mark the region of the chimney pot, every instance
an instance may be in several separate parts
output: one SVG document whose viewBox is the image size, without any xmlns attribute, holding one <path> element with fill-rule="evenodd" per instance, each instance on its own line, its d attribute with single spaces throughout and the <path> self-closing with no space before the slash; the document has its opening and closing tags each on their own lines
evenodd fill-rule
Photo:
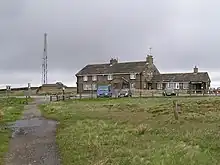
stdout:
<svg viewBox="0 0 220 165">
<path fill-rule="evenodd" d="M 118 59 L 111 58 L 110 61 L 110 65 L 114 65 L 114 64 L 118 63 Z"/>
<path fill-rule="evenodd" d="M 193 70 L 195 72 L 193 73 L 198 73 L 198 67 L 196 65 Z"/>
<path fill-rule="evenodd" d="M 153 56 L 151 55 L 147 55 L 146 62 L 150 64 L 153 64 Z"/>
</svg>

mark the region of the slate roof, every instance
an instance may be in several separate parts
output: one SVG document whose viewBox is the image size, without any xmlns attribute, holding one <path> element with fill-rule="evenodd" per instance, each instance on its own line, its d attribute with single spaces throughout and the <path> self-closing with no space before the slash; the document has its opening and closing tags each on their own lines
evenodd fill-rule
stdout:
<svg viewBox="0 0 220 165">
<path fill-rule="evenodd" d="M 60 82 L 58 82 L 54 84 L 44 84 L 40 87 L 44 86 L 42 87 L 59 87 L 57 88 L 66 87 L 64 88 L 68 87 Z"/>
<path fill-rule="evenodd" d="M 196 73 L 172 73 L 166 74 L 154 75 L 152 79 L 152 82 L 163 82 L 161 81 L 168 82 L 188 82 L 192 81 L 197 82 L 206 82 L 210 81 L 210 78 L 207 72 L 200 72 Z"/>
<path fill-rule="evenodd" d="M 87 65 L 81 70 L 76 74 L 76 76 L 81 75 L 98 74 L 106 74 L 123 73 L 140 73 L 144 69 L 147 64 L 146 65 L 146 61 L 140 61 L 138 62 L 129 62 L 117 63 L 111 66 L 110 65 L 109 63 L 103 64 L 99 64 Z M 152 66 L 156 69 L 155 65 Z"/>
</svg>

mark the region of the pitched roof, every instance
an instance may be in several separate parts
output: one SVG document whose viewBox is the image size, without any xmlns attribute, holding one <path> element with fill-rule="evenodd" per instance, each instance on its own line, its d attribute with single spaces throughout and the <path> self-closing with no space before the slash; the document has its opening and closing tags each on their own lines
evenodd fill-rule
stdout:
<svg viewBox="0 0 220 165">
<path fill-rule="evenodd" d="M 138 62 L 131 62 L 117 63 L 111 66 L 110 65 L 109 63 L 103 64 L 99 64 L 87 65 L 81 70 L 76 74 L 76 76 L 79 75 L 96 74 L 105 74 L 122 73 L 140 73 L 144 68 L 147 64 L 146 65 L 146 61 L 140 61 Z M 154 65 L 152 66 L 156 68 Z"/>
<path fill-rule="evenodd" d="M 172 82 L 187 82 L 192 81 L 199 82 L 197 81 L 201 82 L 201 81 L 205 82 L 210 81 L 210 80 L 209 76 L 207 72 L 199 72 L 197 73 L 173 73 L 165 74 L 155 75 L 152 79 L 152 81 L 157 81 L 157 82 L 159 81 L 170 82 L 174 81 Z"/>
<path fill-rule="evenodd" d="M 65 87 L 66 89 L 67 86 L 60 82 L 56 82 L 55 84 L 44 84 L 40 87 L 44 86 L 42 87 L 59 87 L 57 88 Z"/>
</svg>

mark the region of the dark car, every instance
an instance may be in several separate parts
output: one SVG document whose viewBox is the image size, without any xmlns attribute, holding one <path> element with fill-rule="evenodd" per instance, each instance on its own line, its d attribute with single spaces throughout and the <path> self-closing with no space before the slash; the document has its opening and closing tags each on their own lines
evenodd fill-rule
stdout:
<svg viewBox="0 0 220 165">
<path fill-rule="evenodd" d="M 118 97 L 132 97 L 132 95 L 131 90 L 126 88 L 127 89 L 121 89 L 119 92 Z"/>
<path fill-rule="evenodd" d="M 163 96 L 176 96 L 176 93 L 174 89 L 172 88 L 166 88 L 163 93 Z"/>
</svg>

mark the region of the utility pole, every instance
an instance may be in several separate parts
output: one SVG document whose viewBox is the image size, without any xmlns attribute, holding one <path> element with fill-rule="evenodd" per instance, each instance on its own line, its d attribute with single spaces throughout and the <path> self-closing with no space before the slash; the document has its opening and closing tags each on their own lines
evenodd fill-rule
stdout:
<svg viewBox="0 0 220 165">
<path fill-rule="evenodd" d="M 47 84 L 47 71 L 48 73 L 47 64 L 47 59 L 48 61 L 47 52 L 47 33 L 45 33 L 44 36 L 44 48 L 43 55 L 42 70 L 42 84 Z"/>
</svg>

